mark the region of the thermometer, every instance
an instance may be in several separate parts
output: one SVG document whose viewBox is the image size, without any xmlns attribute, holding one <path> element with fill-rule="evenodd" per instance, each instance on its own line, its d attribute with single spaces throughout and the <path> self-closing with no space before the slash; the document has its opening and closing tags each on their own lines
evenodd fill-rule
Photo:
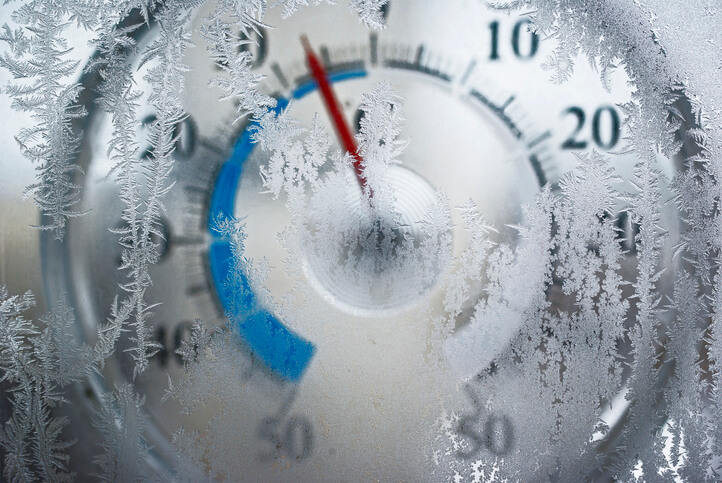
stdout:
<svg viewBox="0 0 722 483">
<path fill-rule="evenodd" d="M 385 82 L 395 94 L 404 123 L 398 138 L 409 143 L 387 175 L 406 234 L 421 234 L 425 214 L 442 192 L 449 218 L 448 249 L 441 253 L 423 290 L 407 290 L 397 281 L 391 291 L 368 290 L 378 280 L 395 275 L 361 271 L 352 281 L 337 269 L 338 260 L 310 249 L 290 252 L 281 234 L 294 223 L 284 196 L 269 195 L 260 174 L 272 155 L 254 142 L 255 119 L 236 122 L 236 106 L 208 83 L 224 71 L 209 58 L 198 30 L 212 6 L 200 5 L 191 20 L 195 46 L 187 51 L 186 89 L 181 96 L 188 116 L 177 125 L 173 181 L 162 220 L 161 257 L 151 271 L 153 281 L 146 298 L 163 303 L 154 309 L 152 337 L 161 346 L 145 372 L 134 378 L 127 339 L 81 398 L 92 407 L 108 386 L 130 380 L 146 399 L 152 457 L 157 468 L 173 468 L 172 435 L 181 425 L 208 444 L 202 468 L 218 478 L 264 481 L 314 481 L 380 479 L 420 481 L 471 473 L 474 460 L 504 458 L 505 471 L 553 475 L 556 457 L 526 458 L 544 440 L 535 423 L 540 387 L 533 387 L 510 364 L 510 347 L 523 333 L 522 320 L 485 320 L 481 328 L 474 309 L 487 292 L 489 279 L 470 285 L 468 299 L 452 317 L 444 307 L 449 280 L 472 243 L 463 207 L 475 206 L 491 228 L 489 239 L 517 250 L 525 245 L 516 228 L 528 222 L 525 209 L 544 193 L 559 193 L 562 177 L 593 151 L 607 155 L 618 177 L 628 183 L 638 159 L 627 149 L 625 115 L 619 106 L 630 100 L 632 88 L 623 70 L 613 72 L 606 85 L 586 62 L 580 61 L 569 81 L 556 85 L 542 66 L 556 42 L 534 31 L 527 15 L 505 15 L 477 1 L 423 2 L 392 0 L 382 9 L 387 28 L 368 31 L 349 10 L 326 4 L 305 8 L 286 18 L 275 8 L 246 37 L 254 71 L 264 75 L 259 90 L 276 99 L 275 113 L 294 116 L 307 131 L 317 123 L 333 139 L 329 158 L 348 157 L 348 198 L 373 204 L 375 195 L 368 187 L 356 136 L 363 130 L 363 97 Z M 66 294 L 78 315 L 80 331 L 90 340 L 106 318 L 123 274 L 117 271 L 121 249 L 111 229 L 122 227 L 117 185 L 107 176 L 112 166 L 105 151 L 112 132 L 110 116 L 98 110 L 90 112 L 79 159 L 85 170 L 82 210 L 93 208 L 85 217 L 69 220 L 66 244 L 48 244 L 44 254 L 44 282 L 51 300 Z M 208 381 L 218 381 L 216 402 L 187 416 L 176 401 L 164 399 L 169 383 L 189 377 L 178 351 L 190 338 L 196 319 L 211 332 L 226 326 L 226 314 L 240 303 L 252 314 L 234 333 L 234 354 L 209 366 Z M 612 429 L 599 436 L 594 425 L 580 424 L 569 444 L 594 445 L 590 455 L 572 463 L 583 470 L 592 458 L 613 458 L 626 402 L 624 385 L 607 390 L 615 396 L 601 407 L 598 416 Z M 232 240 L 219 234 L 215 224 L 221 216 L 243 221 L 245 257 L 266 268 L 262 285 L 246 272 L 239 281 L 245 292 L 242 301 L 223 287 L 234 267 Z M 636 261 L 633 226 L 620 202 L 615 214 L 618 242 L 625 250 L 621 271 L 633 272 Z M 562 280 L 554 280 L 546 292 L 555 309 L 564 310 L 571 302 L 563 295 Z M 145 94 L 141 99 L 138 137 L 155 115 Z M 153 23 L 137 32 L 140 51 L 158 35 Z M 675 212 L 666 209 L 662 222 L 674 239 L 679 229 Z M 673 160 L 661 160 L 658 169 L 670 179 L 675 169 Z M 578 380 L 572 390 L 586 395 L 594 381 Z M 139 59 L 135 61 L 139 89 L 148 93 Z"/>
</svg>

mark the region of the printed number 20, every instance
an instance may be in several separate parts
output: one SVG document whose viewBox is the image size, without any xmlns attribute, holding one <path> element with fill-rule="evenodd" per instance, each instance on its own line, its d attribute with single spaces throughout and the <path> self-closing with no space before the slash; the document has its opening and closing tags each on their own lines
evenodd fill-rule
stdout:
<svg viewBox="0 0 722 483">
<path fill-rule="evenodd" d="M 611 106 L 602 106 L 597 109 L 594 114 L 592 120 L 592 137 L 595 144 L 600 148 L 604 150 L 610 150 L 619 142 L 621 125 L 619 116 L 615 108 Z M 585 140 L 580 140 L 578 137 L 583 129 L 586 119 L 586 115 L 583 109 L 576 106 L 565 109 L 564 114 L 571 114 L 577 118 L 577 125 L 575 129 L 562 144 L 561 148 L 571 150 L 585 149 L 589 143 Z M 602 126 L 603 122 L 608 123 L 608 127 L 604 136 L 602 134 Z"/>
</svg>

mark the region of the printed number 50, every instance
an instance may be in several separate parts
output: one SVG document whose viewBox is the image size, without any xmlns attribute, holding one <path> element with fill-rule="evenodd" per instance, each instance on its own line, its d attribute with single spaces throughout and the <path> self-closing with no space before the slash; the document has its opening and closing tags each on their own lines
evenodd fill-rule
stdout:
<svg viewBox="0 0 722 483">
<path fill-rule="evenodd" d="M 467 451 L 459 450 L 456 452 L 457 456 L 463 459 L 473 459 L 483 447 L 495 456 L 502 456 L 508 453 L 513 446 L 513 426 L 510 420 L 506 415 L 498 416 L 493 414 L 485 419 L 483 434 L 478 433 L 475 427 L 478 420 L 478 415 L 469 415 L 461 417 L 457 426 L 456 430 L 459 435 L 464 436 L 470 440 L 470 445 Z"/>
<path fill-rule="evenodd" d="M 456 456 L 463 459 L 473 459 L 483 447 L 495 456 L 503 456 L 511 450 L 514 444 L 514 427 L 508 416 L 491 414 L 486 418 L 483 429 L 483 433 L 479 433 L 476 429 L 476 425 L 481 421 L 483 406 L 479 397 L 474 391 L 470 385 L 466 385 L 464 389 L 474 405 L 474 414 L 461 417 L 456 427 L 456 434 L 465 437 L 469 440 L 468 450 L 457 450 Z"/>
<path fill-rule="evenodd" d="M 288 457 L 295 460 L 303 460 L 311 454 L 313 447 L 313 431 L 310 422 L 302 416 L 290 416 L 283 427 L 280 417 L 269 417 L 263 420 L 258 429 L 258 436 L 268 441 L 271 445 L 270 452 L 262 456 L 265 459 L 274 460 L 283 454 Z"/>
</svg>

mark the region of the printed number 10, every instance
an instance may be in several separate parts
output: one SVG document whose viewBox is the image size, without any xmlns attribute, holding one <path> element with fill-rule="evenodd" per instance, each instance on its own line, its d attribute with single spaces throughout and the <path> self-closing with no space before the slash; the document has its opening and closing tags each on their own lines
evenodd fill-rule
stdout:
<svg viewBox="0 0 722 483">
<path fill-rule="evenodd" d="M 518 59 L 527 60 L 532 58 L 537 54 L 539 43 L 539 36 L 528 28 L 531 23 L 531 19 L 520 19 L 514 26 L 511 37 L 511 44 L 514 54 Z M 499 47 L 500 25 L 499 21 L 494 21 L 489 24 L 491 36 L 490 53 L 489 60 L 500 60 Z M 524 42 L 525 46 L 522 46 L 522 32 L 528 34 L 529 40 Z"/>
</svg>

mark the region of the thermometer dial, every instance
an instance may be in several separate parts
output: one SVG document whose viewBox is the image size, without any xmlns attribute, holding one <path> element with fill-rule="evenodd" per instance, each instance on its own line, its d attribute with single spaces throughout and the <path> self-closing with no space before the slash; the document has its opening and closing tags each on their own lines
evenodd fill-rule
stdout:
<svg viewBox="0 0 722 483">
<path fill-rule="evenodd" d="M 144 373 L 134 378 L 132 361 L 121 349 L 106 368 L 105 382 L 132 381 L 146 400 L 153 456 L 159 466 L 172 466 L 171 435 L 181 425 L 210 439 L 204 469 L 219 477 L 261 480 L 331 481 L 337 477 L 422 480 L 470 470 L 475 459 L 500 457 L 511 476 L 516 468 L 548 475 L 555 473 L 555 458 L 526 459 L 541 441 L 535 435 L 536 389 L 513 370 L 508 351 L 522 330 L 521 324 L 488 320 L 482 330 L 473 322 L 476 302 L 487 294 L 489 279 L 469 288 L 470 298 L 451 322 L 441 347 L 433 347 L 445 318 L 446 283 L 471 243 L 461 208 L 471 200 L 491 227 L 490 239 L 517 249 L 524 243 L 515 227 L 526 224 L 525 210 L 545 188 L 556 193 L 563 175 L 580 163 L 579 156 L 595 151 L 608 154 L 620 179 L 631 180 L 637 159 L 626 148 L 625 117 L 620 105 L 629 101 L 632 89 L 623 71 L 613 72 L 606 86 L 587 62 L 579 62 L 570 81 L 555 85 L 542 65 L 556 42 L 533 31 L 527 15 L 504 15 L 476 1 L 423 2 L 392 0 L 383 11 L 388 28 L 369 32 L 348 10 L 326 4 L 304 9 L 286 19 L 274 8 L 244 46 L 253 53 L 253 70 L 264 77 L 259 89 L 277 100 L 276 110 L 295 117 L 305 127 L 322 126 L 334 140 L 332 151 L 346 152 L 349 143 L 334 138 L 342 125 L 354 136 L 362 128 L 362 96 L 386 82 L 395 93 L 404 121 L 399 137 L 409 143 L 388 175 L 403 225 L 411 235 L 421 231 L 426 211 L 443 192 L 450 220 L 448 251 L 440 253 L 423 291 L 409 291 L 391 274 L 360 270 L 352 281 L 337 269 L 338 260 L 310 249 L 291 253 L 280 234 L 294 222 L 283 195 L 276 199 L 266 191 L 260 172 L 272 155 L 253 142 L 254 121 L 235 122 L 236 107 L 232 101 L 218 102 L 220 92 L 208 83 L 224 71 L 208 57 L 199 29 L 210 6 L 200 6 L 192 17 L 195 47 L 188 50 L 186 88 L 182 95 L 188 117 L 177 125 L 173 189 L 168 193 L 159 261 L 152 269 L 148 299 L 163 303 L 154 309 L 152 336 L 161 347 Z M 81 209 L 92 209 L 87 216 L 69 221 L 67 245 L 50 247 L 45 260 L 46 283 L 52 298 L 67 293 L 89 338 L 106 317 L 123 275 L 117 271 L 121 249 L 111 229 L 122 227 L 117 185 L 107 176 L 112 166 L 105 153 L 112 129 L 109 115 L 92 111 L 80 158 L 86 172 Z M 234 356 L 209 366 L 207 380 L 227 383 L 208 390 L 216 393 L 222 417 L 212 407 L 183 416 L 177 401 L 164 399 L 169 379 L 180 382 L 189 377 L 178 351 L 189 339 L 196 319 L 211 330 L 225 326 L 225 314 L 240 302 L 223 288 L 232 267 L 233 244 L 213 227 L 219 216 L 232 216 L 244 222 L 245 257 L 267 268 L 263 283 L 244 277 L 245 304 L 254 314 L 236 336 Z M 595 457 L 612 458 L 615 443 L 612 437 L 595 437 L 595 427 L 581 423 L 571 442 L 596 445 Z M 619 203 L 618 242 L 626 249 L 621 271 L 634 272 L 634 228 Z M 598 415 L 610 426 L 623 425 L 624 386 L 608 389 L 618 404 Z M 323 78 L 338 103 L 331 110 L 318 73 L 309 68 L 309 44 L 323 67 Z M 557 310 L 570 304 L 556 279 L 547 291 Z M 138 136 L 156 114 L 143 96 Z M 348 197 L 363 201 L 357 175 L 348 177 Z M 664 212 L 663 225 L 675 238 L 678 223 L 674 212 Z M 158 34 L 152 25 L 138 35 L 141 48 Z M 675 170 L 671 161 L 663 161 L 658 168 L 669 178 Z M 99 377 L 90 381 L 95 391 L 109 389 Z M 579 380 L 574 390 L 586 394 L 590 381 Z M 141 90 L 149 92 L 142 80 L 143 66 L 136 76 Z M 388 282 L 389 290 L 371 290 L 367 287 Z"/>
</svg>

